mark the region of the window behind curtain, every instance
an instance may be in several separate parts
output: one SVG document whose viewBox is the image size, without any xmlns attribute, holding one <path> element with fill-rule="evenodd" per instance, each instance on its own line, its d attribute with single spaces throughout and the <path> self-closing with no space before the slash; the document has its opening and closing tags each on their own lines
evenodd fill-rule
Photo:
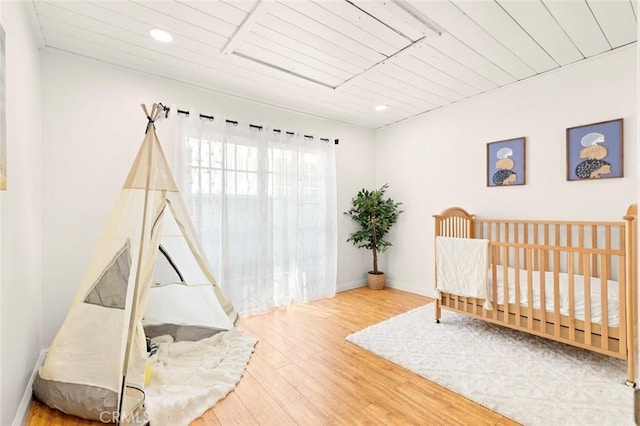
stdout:
<svg viewBox="0 0 640 426">
<path fill-rule="evenodd" d="M 291 301 L 308 301 L 335 294 L 336 233 L 335 228 L 335 170 L 332 147 L 322 146 L 323 142 L 286 135 L 270 135 L 265 131 L 252 131 L 236 135 L 213 132 L 184 138 L 185 147 L 184 192 L 188 192 L 186 199 L 205 251 L 223 290 L 241 314 L 263 312 L 274 306 L 285 306 Z"/>
</svg>

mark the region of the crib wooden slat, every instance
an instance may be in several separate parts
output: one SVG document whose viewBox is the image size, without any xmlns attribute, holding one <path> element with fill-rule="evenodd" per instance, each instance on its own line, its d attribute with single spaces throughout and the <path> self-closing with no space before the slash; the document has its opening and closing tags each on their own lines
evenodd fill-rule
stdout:
<svg viewBox="0 0 640 426">
<path fill-rule="evenodd" d="M 591 271 L 594 277 L 599 275 L 600 268 L 599 270 L 598 266 L 598 260 L 597 256 L 594 252 L 592 255 L 591 262 Z M 598 246 L 597 241 L 598 234 L 596 225 L 592 225 L 591 229 L 591 234 L 592 238 L 591 247 L 594 248 Z"/>
<path fill-rule="evenodd" d="M 569 313 L 569 336 L 570 340 L 575 341 L 576 335 L 576 329 L 575 306 L 575 291 L 574 268 L 574 253 L 569 253 L 567 266 L 568 270 L 568 291 Z"/>
<path fill-rule="evenodd" d="M 521 293 L 520 286 L 520 255 L 519 250 L 517 247 L 515 250 L 514 266 L 515 278 L 515 307 L 516 321 L 516 325 L 521 326 Z"/>
<path fill-rule="evenodd" d="M 508 322 L 509 316 L 509 289 L 508 266 L 508 249 L 505 245 L 503 248 L 504 257 L 506 261 L 503 264 L 503 294 L 504 314 L 505 322 Z"/>
<path fill-rule="evenodd" d="M 492 254 L 491 252 L 492 258 L 492 265 L 491 269 L 492 273 L 492 298 L 491 302 L 493 306 L 493 310 L 489 312 L 491 312 L 491 318 L 498 319 L 498 310 L 497 281 L 497 265 L 496 261 L 499 251 L 498 246 L 492 244 Z"/>
<path fill-rule="evenodd" d="M 533 227 L 534 234 L 533 232 L 534 239 L 533 243 L 534 245 L 538 245 L 538 236 L 539 232 L 538 228 L 538 224 L 534 224 Z M 539 267 L 538 256 L 538 250 L 534 251 L 534 256 L 533 260 L 534 262 L 533 269 L 538 271 Z"/>
<path fill-rule="evenodd" d="M 496 231 L 495 240 L 500 242 L 502 241 L 501 236 L 501 225 L 498 221 L 496 224 Z M 498 249 L 497 254 L 496 262 L 497 264 L 501 264 L 504 262 L 503 261 L 501 257 L 501 253 Z"/>
<path fill-rule="evenodd" d="M 485 321 L 488 317 L 488 312 L 486 309 L 482 309 L 482 316 Z M 486 224 L 482 223 L 481 225 L 480 223 L 480 232 L 484 234 L 484 230 L 486 229 Z M 493 262 L 493 258 L 490 259 L 491 265 Z M 491 267 L 490 265 L 490 269 L 493 269 L 492 265 Z M 491 243 L 490 245 L 490 251 L 491 249 Z M 488 232 L 487 230 L 487 234 L 488 236 Z"/>
<path fill-rule="evenodd" d="M 529 224 L 524 224 L 523 227 L 523 243 L 525 246 L 528 245 L 529 238 L 530 228 Z M 527 258 L 525 250 L 522 251 L 522 252 L 524 267 L 525 270 L 529 268 L 529 264 Z"/>
<path fill-rule="evenodd" d="M 584 312 L 585 334 L 585 341 L 588 345 L 592 345 L 591 324 L 591 270 L 589 253 L 583 253 L 584 261 L 584 269 L 583 273 L 584 279 Z"/>
<path fill-rule="evenodd" d="M 532 253 L 533 249 L 525 249 L 527 260 L 528 265 L 527 270 L 527 294 L 528 316 L 528 328 L 533 330 L 533 289 L 532 291 L 533 282 Z"/>
<path fill-rule="evenodd" d="M 605 249 L 609 250 L 611 247 L 612 226 L 608 225 L 605 228 Z M 606 268 L 606 272 L 607 271 L 604 275 L 607 280 L 611 280 L 611 256 L 605 256 L 604 259 L 604 263 L 603 268 Z"/>
<path fill-rule="evenodd" d="M 550 245 L 549 236 L 549 224 L 545 223 L 544 226 L 544 243 L 545 247 Z M 547 251 L 543 254 L 545 255 L 544 263 L 545 267 L 544 266 L 544 271 L 548 271 L 549 257 L 550 253 L 551 252 Z"/>
<path fill-rule="evenodd" d="M 560 336 L 560 253 L 558 250 L 554 250 L 553 255 L 553 278 L 554 292 L 553 296 L 554 302 L 554 336 Z M 555 242 L 559 242 L 558 238 Z M 556 229 L 560 229 L 557 226 Z"/>
<path fill-rule="evenodd" d="M 579 225 L 578 228 L 579 233 L 578 236 L 578 247 L 580 248 L 584 248 L 584 225 Z M 583 258 L 582 256 L 579 256 L 578 274 L 583 274 L 584 263 Z"/>
<path fill-rule="evenodd" d="M 600 275 L 600 284 L 601 290 L 600 294 L 601 316 L 601 331 L 602 335 L 601 344 L 603 348 L 608 348 L 608 339 L 609 335 L 608 330 L 608 282 L 607 278 L 609 274 L 607 263 L 604 257 L 606 256 L 602 255 L 600 257 L 600 263 L 603 268 Z"/>
<path fill-rule="evenodd" d="M 539 272 L 540 280 L 539 284 L 540 306 L 541 327 L 543 332 L 546 330 L 547 317 L 546 300 L 546 282 L 545 282 L 547 267 L 547 255 L 548 251 L 544 250 L 540 250 L 541 266 Z"/>
</svg>

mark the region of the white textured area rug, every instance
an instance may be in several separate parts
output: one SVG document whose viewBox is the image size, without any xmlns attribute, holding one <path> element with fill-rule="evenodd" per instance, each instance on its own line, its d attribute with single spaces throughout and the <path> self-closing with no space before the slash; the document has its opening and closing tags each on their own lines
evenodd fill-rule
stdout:
<svg viewBox="0 0 640 426">
<path fill-rule="evenodd" d="M 591 352 L 443 310 L 440 324 L 434 323 L 434 305 L 430 303 L 347 336 L 347 340 L 474 401 L 525 425 L 598 425 L 633 425 L 633 390 L 625 385 L 626 365 L 624 361 Z"/>
<path fill-rule="evenodd" d="M 145 404 L 147 415 L 153 426 L 186 426 L 193 420 L 201 416 L 218 401 L 235 388 L 246 368 L 257 341 L 254 337 L 245 337 L 239 329 L 233 329 L 196 342 L 181 341 L 160 343 L 157 352 L 149 358 L 151 369 L 151 380 L 145 388 L 146 398 Z M 170 336 L 162 336 L 158 338 L 161 342 Z"/>
</svg>

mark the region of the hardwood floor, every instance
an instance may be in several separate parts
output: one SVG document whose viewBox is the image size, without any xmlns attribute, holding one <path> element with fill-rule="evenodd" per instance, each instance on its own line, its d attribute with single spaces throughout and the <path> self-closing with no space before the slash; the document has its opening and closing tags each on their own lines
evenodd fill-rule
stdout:
<svg viewBox="0 0 640 426">
<path fill-rule="evenodd" d="M 428 298 L 392 289 L 376 290 L 359 288 L 340 293 L 334 298 L 320 300 L 308 305 L 296 304 L 285 310 L 275 310 L 268 314 L 241 319 L 238 326 L 248 335 L 256 336 L 259 340 L 247 369 L 236 389 L 198 420 L 192 422 L 190 426 L 231 425 L 464 425 L 518 425 L 515 422 L 354 345 L 343 339 L 350 333 L 429 302 Z M 62 414 L 34 400 L 25 426 L 63 425 L 68 426 L 102 425 Z"/>
</svg>

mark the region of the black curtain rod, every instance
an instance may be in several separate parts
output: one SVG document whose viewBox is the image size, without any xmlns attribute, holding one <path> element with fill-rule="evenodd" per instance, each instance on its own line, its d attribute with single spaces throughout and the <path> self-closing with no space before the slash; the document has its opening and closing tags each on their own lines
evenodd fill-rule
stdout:
<svg viewBox="0 0 640 426">
<path fill-rule="evenodd" d="M 214 116 L 207 115 L 203 114 L 199 114 L 199 117 L 202 119 L 208 119 L 206 120 L 214 121 Z M 176 113 L 184 115 L 188 117 L 191 114 L 189 113 L 191 112 L 178 109 Z"/>
<path fill-rule="evenodd" d="M 165 118 L 167 118 L 171 108 L 161 103 L 159 105 L 162 107 L 165 114 Z M 214 122 L 214 116 L 210 115 L 199 114 L 200 119 L 206 119 Z M 188 117 L 191 113 L 187 110 L 177 109 L 177 113 L 184 115 Z M 259 130 L 263 130 L 263 126 L 259 125 L 249 124 L 249 128 L 254 128 Z M 225 120 L 226 123 L 231 124 L 235 126 L 239 125 L 238 121 L 232 120 Z M 315 138 L 311 135 L 304 135 L 305 138 L 312 140 Z M 330 139 L 326 138 L 320 138 L 321 141 L 328 143 Z M 339 139 L 334 139 L 334 144 L 337 145 L 339 144 Z M 281 133 L 281 129 L 273 129 L 274 132 Z M 294 135 L 294 132 L 287 131 L 286 134 L 289 135 Z"/>
</svg>

